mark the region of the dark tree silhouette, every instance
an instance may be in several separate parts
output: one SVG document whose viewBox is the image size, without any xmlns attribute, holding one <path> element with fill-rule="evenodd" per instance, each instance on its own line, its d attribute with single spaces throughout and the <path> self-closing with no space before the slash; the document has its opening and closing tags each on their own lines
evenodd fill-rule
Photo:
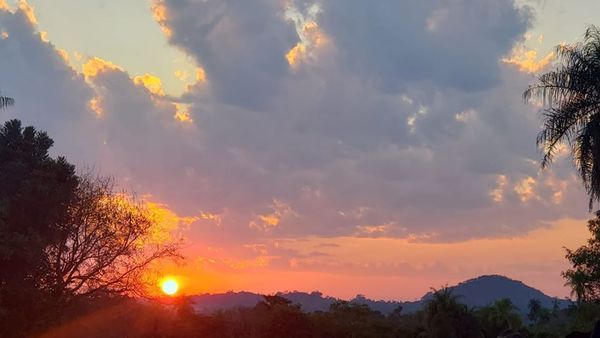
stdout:
<svg viewBox="0 0 600 338">
<path fill-rule="evenodd" d="M 570 262 L 573 267 L 562 274 L 567 280 L 567 285 L 571 287 L 577 299 L 579 307 L 583 301 L 596 300 L 600 299 L 600 212 L 597 212 L 595 219 L 588 221 L 588 228 L 591 234 L 591 238 L 589 239 L 587 244 L 575 250 L 567 249 L 566 257 Z"/>
<path fill-rule="evenodd" d="M 467 306 L 458 301 L 460 296 L 454 294 L 452 288 L 444 287 L 438 290 L 434 289 L 430 299 L 426 304 L 424 308 L 425 321 L 428 337 L 437 338 L 435 337 L 457 338 L 480 337 L 482 333 L 479 323 L 473 313 L 469 310 Z"/>
<path fill-rule="evenodd" d="M 69 205 L 75 196 L 75 191 L 79 181 L 72 166 L 63 158 L 51 159 L 47 153 L 53 142 L 45 133 L 36 131 L 33 127 L 22 128 L 20 121 L 12 120 L 0 127 L 0 336 L 10 336 L 3 330 L 22 327 L 32 322 L 39 314 L 44 303 L 44 299 L 41 289 L 48 261 L 45 250 L 58 235 L 59 228 L 55 225 L 65 221 Z"/>
<path fill-rule="evenodd" d="M 155 222 L 148 211 L 127 194 L 115 192 L 110 179 L 94 177 L 90 175 L 76 176 L 74 166 L 61 157 L 54 159 L 47 153 L 54 142 L 43 132 L 36 131 L 33 127 L 23 128 L 19 120 L 11 120 L 0 127 L 0 337 L 20 336 L 57 321 L 71 305 L 102 296 L 138 293 L 147 290 L 143 284 L 152 263 L 159 259 L 177 256 L 178 243 L 170 240 L 155 241 Z"/>
<path fill-rule="evenodd" d="M 572 157 L 578 169 L 579 175 L 590 198 L 589 207 L 591 211 L 594 202 L 600 201 L 600 31 L 598 27 L 592 26 L 586 31 L 583 43 L 571 45 L 562 45 L 557 48 L 559 66 L 555 69 L 540 76 L 537 83 L 529 87 L 523 94 L 526 101 L 536 98 L 541 98 L 546 108 L 543 114 L 543 120 L 544 126 L 537 139 L 538 146 L 543 149 L 542 168 L 549 165 L 563 142 L 569 145 Z"/>
<path fill-rule="evenodd" d="M 145 208 L 126 195 L 115 193 L 112 180 L 104 178 L 95 178 L 88 175 L 82 177 L 75 193 L 75 198 L 68 209 L 68 216 L 63 223 L 59 224 L 59 236 L 46 249 L 49 264 L 44 287 L 53 295 L 53 304 L 62 305 L 76 298 L 92 296 L 99 294 L 143 294 L 147 289 L 144 278 L 150 264 L 159 259 L 178 256 L 178 242 L 171 240 L 158 243 L 152 239 L 155 224 Z"/>
<path fill-rule="evenodd" d="M 14 99 L 9 97 L 1 96 L 0 94 L 0 110 L 5 108 L 14 104 Z"/>
<path fill-rule="evenodd" d="M 510 330 L 515 330 L 520 328 L 522 324 L 520 314 L 516 311 L 518 310 L 510 299 L 500 299 L 488 306 L 478 309 L 476 313 L 482 326 L 484 332 L 486 332 L 486 336 L 494 337 L 498 336 L 503 332 Z"/>
</svg>

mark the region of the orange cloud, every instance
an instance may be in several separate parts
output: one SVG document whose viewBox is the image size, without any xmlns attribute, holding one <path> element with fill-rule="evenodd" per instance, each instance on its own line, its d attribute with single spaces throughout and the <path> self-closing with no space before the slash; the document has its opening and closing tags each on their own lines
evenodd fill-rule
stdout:
<svg viewBox="0 0 600 338">
<path fill-rule="evenodd" d="M 168 17 L 167 8 L 162 2 L 154 0 L 152 4 L 151 9 L 155 20 L 160 26 L 163 32 L 167 37 L 171 37 L 172 33 L 171 29 L 167 25 L 167 21 Z"/>
<path fill-rule="evenodd" d="M 532 199 L 539 199 L 535 191 L 535 188 L 537 184 L 536 180 L 532 177 L 528 176 L 519 182 L 515 185 L 514 190 L 517 194 L 522 202 L 526 202 Z"/>
<path fill-rule="evenodd" d="M 190 280 L 189 293 L 244 291 L 271 293 L 283 290 L 320 290 L 327 295 L 349 298 L 361 293 L 373 298 L 384 298 L 413 299 L 421 296 L 431 288 L 454 283 L 483 274 L 502 274 L 525 282 L 552 295 L 561 297 L 569 294 L 559 273 L 568 267 L 568 263 L 564 258 L 564 247 L 575 248 L 583 244 L 589 235 L 585 226 L 585 221 L 566 219 L 517 238 L 483 239 L 452 243 L 432 243 L 414 242 L 409 239 L 350 237 L 310 237 L 293 240 L 277 240 L 273 245 L 273 249 L 262 244 L 248 244 L 241 253 L 238 248 L 215 248 L 199 245 L 184 254 L 189 257 L 196 257 L 192 264 L 183 268 L 179 267 L 172 269 Z M 276 249 L 294 253 L 289 257 L 278 251 L 269 252 Z M 320 255 L 310 255 L 317 250 Z"/>
<path fill-rule="evenodd" d="M 196 71 L 196 78 L 197 82 L 206 82 L 206 74 L 204 69 L 200 67 L 198 67 Z"/>
<path fill-rule="evenodd" d="M 173 236 L 185 230 L 193 223 L 200 219 L 197 217 L 186 217 L 180 216 L 164 204 L 155 202 L 145 201 L 144 205 L 148 212 L 150 219 L 154 222 L 155 226 L 149 240 L 153 243 L 161 243 L 165 241 L 173 239 Z"/>
<path fill-rule="evenodd" d="M 146 74 L 139 76 L 134 77 L 134 82 L 136 85 L 140 85 L 146 88 L 150 92 L 155 95 L 164 96 L 165 94 L 162 88 L 162 82 L 160 78 L 154 75 L 146 73 Z"/>
<path fill-rule="evenodd" d="M 5 0 L 0 0 L 0 9 L 6 11 L 10 10 L 9 6 L 8 5 Z"/>
<path fill-rule="evenodd" d="M 67 51 L 63 49 L 57 48 L 57 52 L 65 62 L 65 63 L 69 64 L 69 55 Z"/>
<path fill-rule="evenodd" d="M 174 117 L 177 121 L 183 122 L 186 123 L 192 123 L 193 121 L 189 112 L 189 106 L 185 104 L 177 103 L 175 103 L 176 111 Z"/>
<path fill-rule="evenodd" d="M 556 56 L 554 52 L 550 53 L 538 60 L 537 50 L 527 50 L 522 47 L 513 50 L 511 57 L 502 59 L 504 63 L 516 66 L 520 71 L 530 73 L 536 73 L 540 71 L 550 64 L 551 62 L 555 60 Z"/>
<path fill-rule="evenodd" d="M 286 54 L 286 58 L 288 62 L 289 65 L 294 66 L 298 64 L 302 59 L 306 57 L 306 48 L 304 44 L 300 42 L 295 46 Z"/>
<path fill-rule="evenodd" d="M 82 70 L 85 77 L 89 79 L 94 77 L 103 72 L 111 70 L 123 70 L 122 68 L 116 65 L 109 61 L 107 61 L 97 57 L 93 57 L 86 63 L 82 66 Z"/>
<path fill-rule="evenodd" d="M 201 219 L 206 220 L 212 222 L 214 222 L 217 226 L 221 226 L 222 224 L 222 220 L 220 216 L 216 214 L 205 212 L 201 212 L 199 216 Z"/>
<path fill-rule="evenodd" d="M 103 106 L 102 108 L 101 102 L 99 97 L 93 97 L 88 103 L 88 108 L 92 111 L 98 116 L 102 116 L 104 113 Z"/>
<path fill-rule="evenodd" d="M 38 21 L 35 15 L 34 8 L 25 0 L 20 0 L 18 5 L 18 9 L 24 13 L 28 20 L 31 24 L 36 25 Z"/>
<path fill-rule="evenodd" d="M 491 191 L 490 192 L 490 196 L 492 200 L 498 203 L 501 203 L 504 199 L 504 191 L 508 181 L 507 177 L 504 175 L 499 175 L 497 179 L 497 184 L 496 188 Z"/>
<path fill-rule="evenodd" d="M 361 225 L 356 227 L 357 231 L 358 231 L 357 235 L 359 236 L 368 235 L 366 236 L 381 235 L 385 235 L 387 232 L 390 225 L 391 224 L 383 224 L 379 225 Z"/>
<path fill-rule="evenodd" d="M 317 49 L 326 44 L 328 40 L 327 36 L 323 33 L 318 25 L 315 21 L 309 21 L 304 23 L 298 33 L 300 40 L 286 55 L 286 58 L 290 66 L 297 66 L 300 62 L 304 62 L 312 56 L 312 51 Z"/>
<path fill-rule="evenodd" d="M 49 42 L 48 35 L 46 31 L 40 31 L 39 33 L 40 39 L 44 42 L 48 43 Z"/>
<path fill-rule="evenodd" d="M 285 203 L 279 200 L 275 199 L 272 203 L 271 208 L 273 212 L 261 215 L 257 215 L 255 220 L 250 222 L 249 227 L 255 229 L 264 231 L 268 231 L 278 226 L 283 219 L 288 217 L 297 215 L 291 207 Z"/>
</svg>

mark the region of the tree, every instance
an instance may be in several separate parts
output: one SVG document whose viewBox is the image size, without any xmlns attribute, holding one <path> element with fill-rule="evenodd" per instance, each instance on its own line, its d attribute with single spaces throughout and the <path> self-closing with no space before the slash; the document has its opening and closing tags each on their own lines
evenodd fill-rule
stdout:
<svg viewBox="0 0 600 338">
<path fill-rule="evenodd" d="M 586 291 L 586 282 L 587 278 L 584 272 L 580 270 L 569 270 L 563 273 L 563 275 L 566 280 L 565 286 L 569 287 L 571 290 L 571 297 L 575 297 L 576 301 L 577 307 L 580 307 L 582 302 L 586 300 L 587 296 Z"/>
<path fill-rule="evenodd" d="M 542 307 L 542 302 L 538 299 L 534 298 L 530 300 L 528 306 L 529 311 L 527 315 L 528 319 L 532 325 L 539 325 L 550 320 L 550 311 L 547 309 Z"/>
<path fill-rule="evenodd" d="M 145 292 L 144 277 L 150 264 L 160 259 L 177 256 L 178 242 L 169 241 L 158 243 L 152 239 L 155 224 L 146 209 L 134 200 L 122 194 L 115 193 L 112 180 L 104 178 L 94 178 L 87 175 L 81 177 L 75 193 L 75 198 L 69 207 L 68 216 L 59 225 L 59 236 L 45 249 L 48 260 L 43 288 L 53 296 L 53 304 L 61 306 L 77 298 L 111 294 L 139 294 Z"/>
<path fill-rule="evenodd" d="M 54 159 L 49 157 L 48 151 L 54 142 L 43 132 L 36 131 L 33 127 L 23 128 L 19 120 L 10 120 L 0 127 L 0 336 L 8 336 L 5 330 L 24 326 L 34 321 L 43 306 L 41 288 L 44 272 L 48 262 L 45 250 L 58 236 L 57 224 L 64 221 L 67 216 L 68 206 L 73 200 L 79 180 L 75 173 L 74 167 L 61 157 Z"/>
<path fill-rule="evenodd" d="M 1 96 L 0 97 L 0 110 L 5 108 L 14 104 L 14 99 L 9 97 Z"/>
<path fill-rule="evenodd" d="M 587 244 L 575 250 L 567 249 L 566 258 L 570 261 L 572 268 L 564 272 L 563 275 L 567 281 L 566 285 L 570 286 L 574 295 L 575 295 L 579 306 L 584 302 L 590 300 L 598 300 L 600 297 L 600 212 L 596 212 L 596 218 L 588 221 L 588 228 L 591 234 L 590 240 L 588 238 Z"/>
<path fill-rule="evenodd" d="M 432 289 L 431 299 L 426 304 L 424 310 L 426 327 L 428 336 L 433 338 L 440 337 L 445 337 L 449 338 L 454 337 L 480 337 L 482 334 L 476 318 L 466 305 L 458 302 L 459 296 L 455 295 L 449 287 L 444 287 L 439 290 Z"/>
<path fill-rule="evenodd" d="M 13 119 L 0 128 L 0 336 L 9 337 L 24 334 L 26 329 L 35 330 L 36 326 L 54 323 L 68 307 L 78 302 L 104 296 L 139 293 L 145 290 L 143 284 L 152 263 L 160 259 L 177 256 L 178 243 L 170 240 L 154 241 L 155 222 L 145 207 L 126 194 L 116 192 L 110 179 L 94 177 L 90 175 L 76 176 L 74 166 L 61 157 L 54 159 L 47 153 L 53 142 L 45 133 L 37 131 L 32 127 L 22 128 L 20 121 Z"/>
<path fill-rule="evenodd" d="M 529 101 L 533 98 L 541 98 L 546 108 L 543 114 L 543 120 L 544 126 L 537 139 L 537 143 L 543 150 L 542 168 L 550 164 L 562 143 L 566 142 L 570 147 L 571 155 L 578 169 L 578 173 L 589 196 L 589 207 L 591 211 L 594 202 L 600 200 L 600 28 L 592 26 L 586 31 L 583 43 L 571 45 L 562 45 L 557 48 L 558 60 L 561 64 L 554 70 L 539 76 L 537 83 L 529 87 L 523 94 L 525 101 Z"/>
<path fill-rule="evenodd" d="M 509 298 L 496 300 L 493 304 L 481 308 L 477 310 L 476 314 L 479 320 L 483 330 L 486 334 L 486 337 L 494 337 L 501 336 L 502 333 L 507 332 L 515 332 L 521 328 L 521 318 L 515 306 Z"/>
</svg>

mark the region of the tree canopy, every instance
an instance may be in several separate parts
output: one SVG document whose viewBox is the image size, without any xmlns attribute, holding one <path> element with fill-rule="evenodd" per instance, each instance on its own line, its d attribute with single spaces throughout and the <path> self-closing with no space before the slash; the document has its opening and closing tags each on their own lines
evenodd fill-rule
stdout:
<svg viewBox="0 0 600 338">
<path fill-rule="evenodd" d="M 127 194 L 115 192 L 112 180 L 87 174 L 77 175 L 74 166 L 63 157 L 52 158 L 48 153 L 54 142 L 47 134 L 32 127 L 23 127 L 19 120 L 10 120 L 0 127 L 0 336 L 10 337 L 44 325 L 47 320 L 58 320 L 65 308 L 78 301 L 98 297 L 144 292 L 144 280 L 151 262 L 177 255 L 178 243 L 170 241 L 155 243 L 151 239 L 156 224 L 145 207 Z"/>
</svg>

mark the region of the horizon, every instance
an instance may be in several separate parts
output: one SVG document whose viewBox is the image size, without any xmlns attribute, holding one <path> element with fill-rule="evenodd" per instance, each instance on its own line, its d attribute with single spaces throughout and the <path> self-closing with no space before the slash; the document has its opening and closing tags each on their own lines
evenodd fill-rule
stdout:
<svg viewBox="0 0 600 338">
<path fill-rule="evenodd" d="M 179 0 L 91 1 L 0 0 L 0 94 L 16 99 L 15 105 L 0 111 L 1 122 L 17 119 L 47 133 L 55 141 L 51 156 L 64 156 L 79 169 L 113 177 L 121 190 L 135 192 L 164 231 L 184 236 L 183 261 L 161 265 L 162 276 L 177 280 L 173 293 L 188 295 L 239 290 L 271 295 L 279 290 L 314 291 L 346 300 L 361 293 L 371 299 L 413 300 L 431 289 L 485 275 L 502 275 L 529 285 L 551 296 L 563 299 L 571 293 L 560 273 L 569 268 L 564 248 L 578 248 L 589 238 L 587 198 L 564 146 L 550 169 L 540 170 L 541 155 L 536 146 L 541 104 L 525 105 L 522 94 L 538 75 L 555 65 L 554 46 L 580 42 L 587 26 L 597 23 L 600 1 L 578 0 L 566 4 L 560 0 L 426 1 L 387 1 L 366 5 L 358 0 L 257 0 L 252 2 Z"/>
<path fill-rule="evenodd" d="M 547 297 L 564 301 L 574 302 L 573 298 L 567 297 L 562 298 L 547 294 L 532 285 L 529 285 L 521 281 L 510 278 L 510 276 L 492 274 L 490 275 L 482 275 L 470 278 L 453 285 L 445 284 L 437 288 L 433 287 L 419 297 L 414 299 L 382 298 L 371 298 L 363 294 L 357 294 L 351 297 L 343 298 L 332 296 L 317 290 L 308 291 L 306 290 L 282 290 L 270 293 L 257 293 L 245 290 L 228 290 L 224 292 L 214 293 L 204 293 L 185 295 L 191 297 L 214 296 L 233 294 L 240 294 L 271 295 L 287 295 L 296 293 L 310 295 L 317 293 L 323 298 L 332 298 L 342 300 L 349 301 L 363 297 L 368 300 L 373 301 L 393 302 L 402 303 L 422 301 L 424 297 L 432 293 L 434 289 L 438 290 L 444 287 L 452 289 L 471 282 L 485 278 L 500 278 L 515 282 L 521 283 L 528 288 L 542 292 Z M 456 294 L 460 296 L 462 294 Z"/>
</svg>

